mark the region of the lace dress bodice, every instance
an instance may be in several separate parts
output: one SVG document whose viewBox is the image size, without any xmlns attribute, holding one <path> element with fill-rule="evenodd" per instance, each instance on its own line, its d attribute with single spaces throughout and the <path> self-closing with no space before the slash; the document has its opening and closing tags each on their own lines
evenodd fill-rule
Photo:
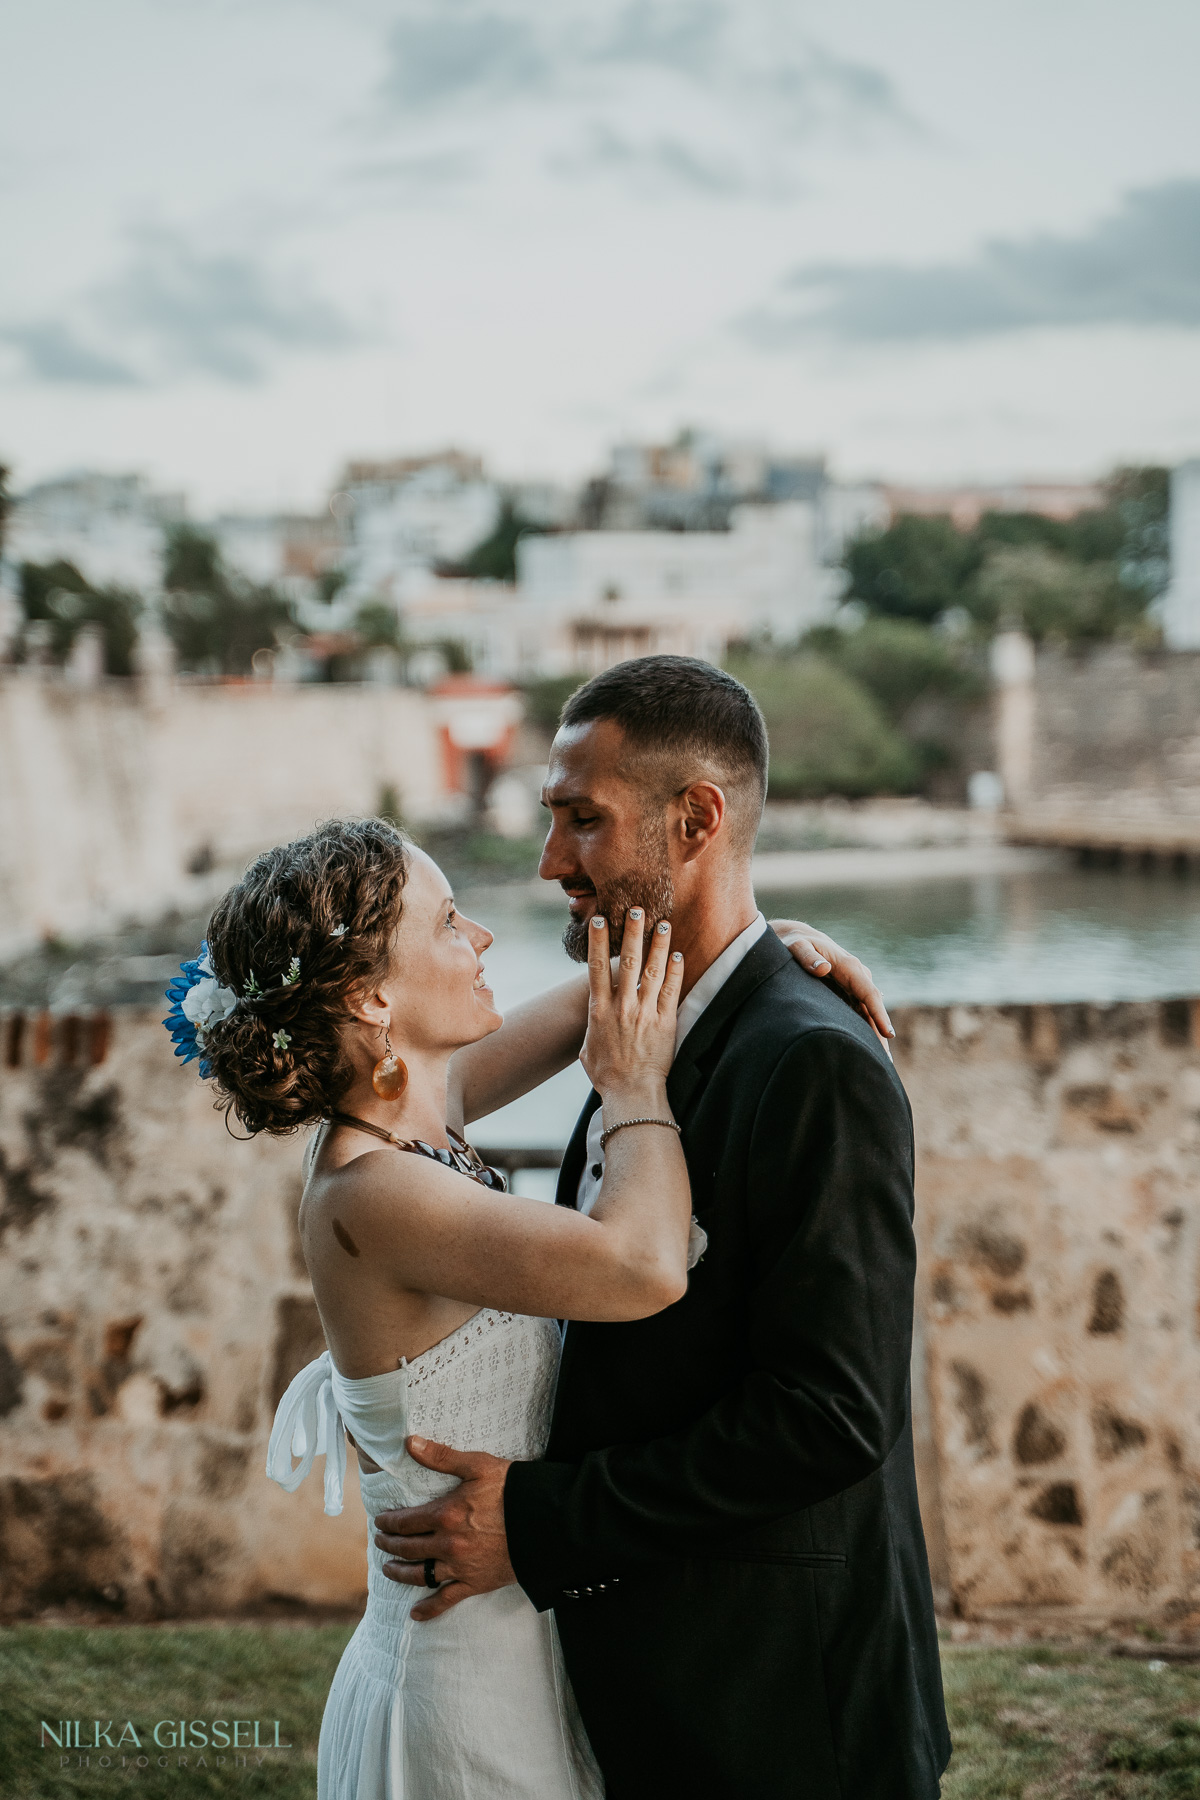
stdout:
<svg viewBox="0 0 1200 1800">
<path fill-rule="evenodd" d="M 373 1519 L 382 1512 L 426 1502 L 454 1488 L 457 1479 L 416 1464 L 404 1446 L 410 1433 L 462 1451 L 483 1451 L 508 1459 L 537 1459 L 548 1442 L 561 1344 L 557 1322 L 484 1307 L 438 1344 L 394 1369 L 359 1381 L 342 1377 L 327 1351 L 298 1374 L 280 1402 L 271 1436 L 266 1472 L 289 1491 L 299 1486 L 319 1454 L 325 1457 L 325 1511 L 342 1511 L 347 1431 L 379 1471 L 358 1473 L 367 1518 L 368 1596 L 365 1614 L 338 1666 L 323 1718 L 318 1756 L 318 1800 L 602 1800 L 603 1786 L 565 1671 L 553 1613 L 539 1613 L 517 1585 L 470 1597 L 429 1622 L 415 1623 L 410 1615 L 427 1589 L 395 1582 L 382 1572 L 386 1555 L 375 1546 Z"/>
</svg>

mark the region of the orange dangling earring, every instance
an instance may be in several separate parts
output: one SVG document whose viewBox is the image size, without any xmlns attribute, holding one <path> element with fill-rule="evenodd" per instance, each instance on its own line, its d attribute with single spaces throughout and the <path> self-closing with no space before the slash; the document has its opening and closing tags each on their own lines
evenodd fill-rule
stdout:
<svg viewBox="0 0 1200 1800">
<path fill-rule="evenodd" d="M 405 1063 L 394 1055 L 390 1041 L 390 1030 L 385 1026 L 385 1056 L 373 1067 L 372 1084 L 377 1095 L 384 1100 L 394 1101 L 402 1095 L 408 1083 L 408 1071 Z"/>
</svg>

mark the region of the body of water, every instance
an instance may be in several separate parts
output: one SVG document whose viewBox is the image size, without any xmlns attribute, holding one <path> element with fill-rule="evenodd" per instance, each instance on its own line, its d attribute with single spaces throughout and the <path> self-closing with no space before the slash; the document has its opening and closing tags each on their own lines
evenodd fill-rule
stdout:
<svg viewBox="0 0 1200 1800">
<path fill-rule="evenodd" d="M 1065 864 L 1061 871 L 858 887 L 759 893 L 767 916 L 797 917 L 826 930 L 867 962 L 890 1005 L 1140 999 L 1200 994 L 1200 882 L 1130 871 L 1080 870 Z M 485 962 L 502 1011 L 562 979 L 572 970 L 560 946 L 566 905 L 521 889 L 462 892 L 460 904 L 497 934 Z M 588 1087 L 578 1066 L 472 1129 L 479 1143 L 562 1145 Z"/>
</svg>

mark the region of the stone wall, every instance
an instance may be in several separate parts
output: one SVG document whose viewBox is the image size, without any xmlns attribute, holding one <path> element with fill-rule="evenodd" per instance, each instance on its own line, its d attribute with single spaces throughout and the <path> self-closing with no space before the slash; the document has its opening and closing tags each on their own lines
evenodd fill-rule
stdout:
<svg viewBox="0 0 1200 1800">
<path fill-rule="evenodd" d="M 409 818 L 432 817 L 448 803 L 436 720 L 423 693 L 362 685 L 182 684 L 124 681 L 79 691 L 41 671 L 0 672 L 0 957 L 10 957 L 46 936 L 72 937 L 102 930 L 125 918 L 153 918 L 173 906 L 201 906 L 213 887 L 205 872 L 237 867 L 265 847 L 308 830 L 321 817 L 375 812 L 389 788 Z"/>
<path fill-rule="evenodd" d="M 1042 1611 L 1076 1620 L 1200 1615 L 1200 1002 L 1182 1000 L 1137 1005 L 914 1009 L 900 1015 L 898 1060 L 917 1118 L 921 1270 L 923 1494 L 936 1578 L 960 1614 L 982 1618 Z"/>
<path fill-rule="evenodd" d="M 275 1593 L 314 1603 L 344 1603 L 365 1587 L 365 1522 L 352 1475 L 342 1517 L 325 1518 L 319 1479 L 290 1496 L 264 1477 L 266 1444 L 275 1401 L 294 1373 L 324 1347 L 295 1229 L 302 1147 L 298 1140 L 235 1142 L 212 1109 L 209 1091 L 170 1057 L 156 1017 L 131 1010 L 106 1020 L 33 1021 L 16 1037 L 16 1019 L 4 1021 L 0 1075 L 0 1321 L 0 1609 L 10 1614 L 73 1598 L 137 1618 L 234 1610 Z"/>
<path fill-rule="evenodd" d="M 1035 662 L 1027 642 L 1011 632 L 996 641 L 996 748 L 1010 802 L 1028 824 L 1094 816 L 1106 820 L 1183 825 L 1200 840 L 1200 652 L 1137 652 L 1123 646 L 1106 646 L 1087 651 L 1040 651 Z"/>
<path fill-rule="evenodd" d="M 937 1588 L 965 1616 L 1182 1620 L 1200 1603 L 1200 1003 L 1181 1001 L 1140 1005 L 913 1009 L 900 1014 L 897 1058 L 917 1116 L 921 1261 L 915 1400 L 922 1498 Z M 0 1019 L 0 1607 L 11 1616 L 74 1598 L 139 1617 L 237 1610 L 276 1594 L 311 1602 L 352 1602 L 363 1589 L 365 1524 L 351 1474 L 344 1516 L 324 1518 L 318 1478 L 288 1497 L 262 1473 L 273 1404 L 292 1373 L 320 1349 L 319 1329 L 295 1239 L 301 1142 L 233 1142 L 193 1074 L 171 1061 L 156 1015 L 131 1009 L 104 1019 Z"/>
</svg>

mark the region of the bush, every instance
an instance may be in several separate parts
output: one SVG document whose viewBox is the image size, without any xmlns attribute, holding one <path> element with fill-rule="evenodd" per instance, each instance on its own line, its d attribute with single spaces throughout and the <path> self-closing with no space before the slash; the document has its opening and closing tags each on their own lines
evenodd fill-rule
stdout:
<svg viewBox="0 0 1200 1800">
<path fill-rule="evenodd" d="M 811 653 L 782 658 L 750 654 L 729 659 L 729 670 L 747 685 L 764 711 L 770 739 L 769 793 L 772 798 L 816 798 L 834 794 L 850 797 L 911 791 L 920 775 L 920 756 L 893 727 L 875 699 L 862 685 L 825 658 Z"/>
</svg>

